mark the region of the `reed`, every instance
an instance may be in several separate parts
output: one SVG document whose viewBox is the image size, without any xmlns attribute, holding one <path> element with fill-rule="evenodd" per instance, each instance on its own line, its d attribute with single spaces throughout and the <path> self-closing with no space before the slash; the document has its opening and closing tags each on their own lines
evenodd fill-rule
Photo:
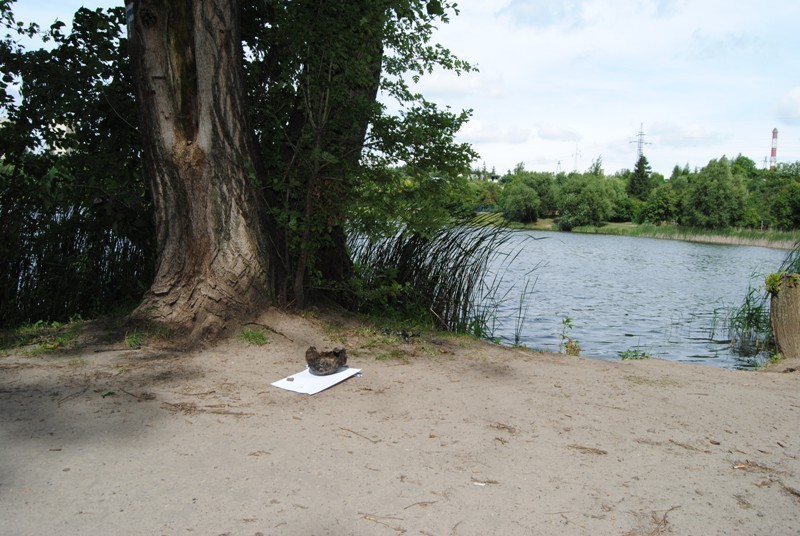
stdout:
<svg viewBox="0 0 800 536">
<path fill-rule="evenodd" d="M 521 347 L 522 334 L 529 309 L 529 300 L 533 293 L 538 278 L 531 280 L 530 276 L 526 276 L 524 286 L 519 295 L 519 300 L 515 318 L 514 319 L 514 338 L 513 347 Z"/>
<path fill-rule="evenodd" d="M 728 335 L 732 346 L 741 356 L 756 356 L 762 353 L 769 351 L 772 345 L 772 334 L 769 311 L 769 295 L 762 286 L 754 286 L 750 284 L 742 303 L 737 307 L 729 310 L 727 319 Z"/>
<path fill-rule="evenodd" d="M 480 215 L 472 219 L 459 221 L 437 231 L 431 236 L 402 231 L 393 236 L 374 239 L 363 235 L 350 235 L 349 240 L 350 251 L 356 266 L 357 277 L 355 297 L 359 309 L 368 312 L 381 312 L 375 309 L 384 308 L 383 315 L 390 311 L 403 311 L 407 314 L 425 315 L 435 327 L 452 332 L 469 333 L 482 337 L 492 337 L 497 318 L 497 305 L 508 297 L 508 290 L 500 296 L 503 269 L 491 271 L 491 266 L 506 266 L 515 259 L 519 251 L 509 253 L 504 246 L 513 237 L 513 231 L 498 222 L 495 216 Z"/>
<path fill-rule="evenodd" d="M 793 273 L 800 273 L 800 238 L 794 244 L 792 249 L 783 262 L 778 271 L 780 272 Z"/>
</svg>

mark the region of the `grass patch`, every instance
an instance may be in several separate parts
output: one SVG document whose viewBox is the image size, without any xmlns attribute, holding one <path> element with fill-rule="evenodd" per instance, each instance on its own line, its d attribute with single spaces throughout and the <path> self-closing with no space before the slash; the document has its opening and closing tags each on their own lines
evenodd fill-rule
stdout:
<svg viewBox="0 0 800 536">
<path fill-rule="evenodd" d="M 137 331 L 130 334 L 126 334 L 125 341 L 127 347 L 132 349 L 136 349 L 141 348 L 144 342 L 144 336 Z"/>
<path fill-rule="evenodd" d="M 4 353 L 13 348 L 27 347 L 25 353 L 30 356 L 34 356 L 56 351 L 74 348 L 76 346 L 83 327 L 83 321 L 77 320 L 66 324 L 58 322 L 49 322 L 41 321 L 31 324 L 27 324 L 14 329 L 4 330 L 0 335 L 0 347 Z"/>
<path fill-rule="evenodd" d="M 621 360 L 625 361 L 628 360 L 642 360 L 652 358 L 645 351 L 638 348 L 632 348 L 618 353 Z"/>
<path fill-rule="evenodd" d="M 260 329 L 243 328 L 239 336 L 241 340 L 251 345 L 258 346 L 262 346 L 268 344 L 270 341 L 264 330 Z"/>
<path fill-rule="evenodd" d="M 347 336 L 345 327 L 340 321 L 329 321 L 322 324 L 322 328 L 324 335 L 334 343 L 345 344 L 347 341 Z"/>
<path fill-rule="evenodd" d="M 379 361 L 384 360 L 400 359 L 407 362 L 407 354 L 401 350 L 395 348 L 379 354 L 374 358 Z"/>
</svg>

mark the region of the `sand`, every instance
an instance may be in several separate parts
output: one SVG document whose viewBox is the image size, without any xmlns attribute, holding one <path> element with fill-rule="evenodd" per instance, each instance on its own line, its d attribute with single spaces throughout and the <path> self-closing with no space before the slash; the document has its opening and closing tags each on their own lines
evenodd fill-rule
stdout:
<svg viewBox="0 0 800 536">
<path fill-rule="evenodd" d="M 4 535 L 74 534 L 237 535 L 629 535 L 800 535 L 800 375 L 792 362 L 764 372 L 735 371 L 655 360 L 615 362 L 505 348 L 469 339 L 426 334 L 406 339 L 327 314 L 299 316 L 272 310 L 256 321 L 268 328 L 269 344 L 254 347 L 235 336 L 189 352 L 155 341 L 133 351 L 95 325 L 76 350 L 31 356 L 19 350 L 0 358 L 0 532 Z M 272 382 L 303 369 L 305 350 L 310 347 L 347 346 L 351 366 L 363 369 L 362 374 L 311 397 L 271 387 Z"/>
</svg>

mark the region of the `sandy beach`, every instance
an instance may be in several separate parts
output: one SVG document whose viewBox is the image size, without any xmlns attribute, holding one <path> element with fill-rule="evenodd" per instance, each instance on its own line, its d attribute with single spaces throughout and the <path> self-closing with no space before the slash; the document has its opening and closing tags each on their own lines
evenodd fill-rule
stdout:
<svg viewBox="0 0 800 536">
<path fill-rule="evenodd" d="M 249 326 L 265 330 L 270 342 L 256 347 L 235 336 L 188 352 L 165 341 L 146 341 L 141 349 L 127 349 L 121 336 L 90 324 L 76 350 L 35 355 L 16 350 L 0 358 L 0 530 L 5 535 L 71 534 L 238 535 L 626 535 L 800 535 L 800 369 L 793 361 L 756 373 L 649 360 L 632 362 L 610 361 L 506 348 L 467 338 L 430 334 L 409 337 L 363 326 L 350 318 L 322 313 L 302 316 L 272 309 Z M 314 396 L 274 388 L 270 383 L 303 370 L 305 350 L 312 345 L 320 348 L 347 347 L 350 365 L 362 373 Z"/>
</svg>

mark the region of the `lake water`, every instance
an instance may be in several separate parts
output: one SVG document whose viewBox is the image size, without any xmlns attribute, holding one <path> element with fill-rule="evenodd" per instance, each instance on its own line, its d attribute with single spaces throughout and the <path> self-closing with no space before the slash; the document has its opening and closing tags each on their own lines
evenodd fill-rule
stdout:
<svg viewBox="0 0 800 536">
<path fill-rule="evenodd" d="M 668 240 L 536 231 L 518 231 L 507 245 L 508 250 L 521 251 L 515 260 L 498 270 L 504 273 L 500 297 L 511 287 L 498 307 L 494 335 L 506 343 L 514 343 L 521 294 L 527 278 L 532 286 L 524 306 L 528 308 L 520 332 L 520 343 L 530 348 L 559 351 L 564 317 L 571 318 L 573 326 L 567 334 L 580 343 L 582 356 L 618 360 L 620 352 L 637 348 L 654 357 L 680 362 L 699 363 L 728 368 L 741 368 L 752 365 L 752 361 L 737 355 L 726 341 L 728 337 L 724 319 L 729 307 L 741 305 L 749 284 L 762 285 L 765 275 L 776 270 L 787 255 L 787 251 L 757 247 L 710 245 Z"/>
</svg>

